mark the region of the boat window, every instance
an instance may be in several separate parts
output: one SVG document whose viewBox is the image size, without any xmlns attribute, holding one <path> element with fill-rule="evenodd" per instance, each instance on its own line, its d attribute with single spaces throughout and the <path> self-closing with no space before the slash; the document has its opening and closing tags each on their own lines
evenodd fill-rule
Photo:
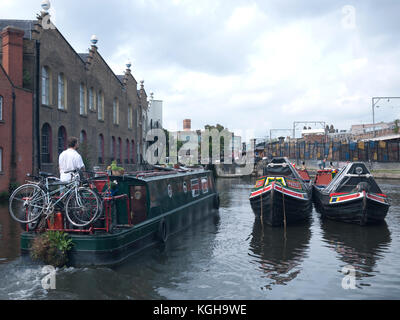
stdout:
<svg viewBox="0 0 400 320">
<path fill-rule="evenodd" d="M 183 184 L 183 191 L 186 195 L 187 193 L 188 190 L 187 189 L 187 184 L 185 181 Z"/>
<path fill-rule="evenodd" d="M 193 179 L 191 180 L 191 184 L 192 196 L 195 197 L 196 197 L 200 195 L 200 192 L 199 179 Z"/>
<path fill-rule="evenodd" d="M 201 180 L 202 184 L 202 190 L 203 194 L 209 193 L 208 192 L 208 181 L 207 177 L 203 177 Z"/>
<path fill-rule="evenodd" d="M 172 190 L 172 187 L 169 183 L 168 188 L 168 195 L 171 199 L 173 194 Z"/>
</svg>

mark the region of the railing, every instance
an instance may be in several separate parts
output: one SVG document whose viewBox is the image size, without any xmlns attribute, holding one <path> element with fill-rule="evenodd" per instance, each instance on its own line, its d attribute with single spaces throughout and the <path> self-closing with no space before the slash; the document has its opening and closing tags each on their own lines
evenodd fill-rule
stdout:
<svg viewBox="0 0 400 320">
<path fill-rule="evenodd" d="M 304 142 L 267 144 L 264 150 L 264 156 L 271 157 L 287 157 L 291 159 L 313 160 L 318 159 L 322 159 L 326 157 L 331 161 L 362 161 L 366 162 L 370 161 L 387 162 L 393 162 L 400 161 L 400 142 L 380 141 L 365 141 L 363 142 L 352 142 L 348 143 L 340 142 L 320 143 Z"/>
</svg>

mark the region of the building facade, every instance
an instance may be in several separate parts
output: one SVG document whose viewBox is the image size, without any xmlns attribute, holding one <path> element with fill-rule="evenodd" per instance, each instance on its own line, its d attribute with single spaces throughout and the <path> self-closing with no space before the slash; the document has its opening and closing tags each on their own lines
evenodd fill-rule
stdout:
<svg viewBox="0 0 400 320">
<path fill-rule="evenodd" d="M 10 27 L 6 27 L 0 32 L 1 42 L 0 89 L 0 192 L 9 190 L 10 185 L 24 182 L 27 173 L 32 172 L 33 162 L 32 163 L 33 145 L 33 126 L 32 122 L 33 114 L 32 102 L 33 96 L 31 90 L 23 88 L 23 43 L 24 31 L 20 29 Z"/>
<path fill-rule="evenodd" d="M 123 75 L 116 75 L 99 53 L 96 37 L 92 39 L 90 48 L 87 53 L 77 53 L 55 26 L 51 28 L 45 26 L 49 21 L 48 12 L 43 12 L 34 20 L 0 20 L 0 30 L 6 26 L 13 26 L 23 30 L 23 52 L 20 66 L 23 77 L 22 87 L 33 94 L 30 105 L 33 112 L 27 122 L 32 123 L 32 153 L 33 171 L 41 170 L 58 174 L 58 156 L 67 146 L 67 137 L 74 136 L 81 139 L 80 151 L 90 170 L 94 166 L 107 167 L 114 159 L 128 171 L 137 169 L 144 159 L 148 104 L 147 95 L 142 80 L 139 88 L 136 80 L 132 74 L 130 62 L 126 65 L 126 69 Z M 0 57 L 4 57 L 4 45 Z"/>
</svg>

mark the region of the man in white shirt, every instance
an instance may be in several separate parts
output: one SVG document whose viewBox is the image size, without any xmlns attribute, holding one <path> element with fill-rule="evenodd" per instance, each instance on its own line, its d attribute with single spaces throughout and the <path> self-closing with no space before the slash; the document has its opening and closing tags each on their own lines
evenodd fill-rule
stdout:
<svg viewBox="0 0 400 320">
<path fill-rule="evenodd" d="M 72 178 L 70 173 L 64 173 L 66 172 L 78 169 L 84 169 L 84 164 L 81 156 L 76 150 L 79 148 L 78 139 L 74 137 L 70 137 L 68 140 L 68 149 L 62 152 L 59 157 L 60 180 L 64 182 L 70 182 Z"/>
</svg>

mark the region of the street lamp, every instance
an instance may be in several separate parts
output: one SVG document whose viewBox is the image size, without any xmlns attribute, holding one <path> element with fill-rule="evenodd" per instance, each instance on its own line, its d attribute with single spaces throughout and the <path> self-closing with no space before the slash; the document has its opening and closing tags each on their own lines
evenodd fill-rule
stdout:
<svg viewBox="0 0 400 320">
<path fill-rule="evenodd" d="M 391 99 L 400 99 L 400 97 L 372 97 L 372 109 L 373 121 L 373 125 L 374 137 L 376 137 L 375 122 L 375 107 L 378 108 L 377 103 L 382 99 L 387 99 L 387 102 L 390 102 Z"/>
</svg>

